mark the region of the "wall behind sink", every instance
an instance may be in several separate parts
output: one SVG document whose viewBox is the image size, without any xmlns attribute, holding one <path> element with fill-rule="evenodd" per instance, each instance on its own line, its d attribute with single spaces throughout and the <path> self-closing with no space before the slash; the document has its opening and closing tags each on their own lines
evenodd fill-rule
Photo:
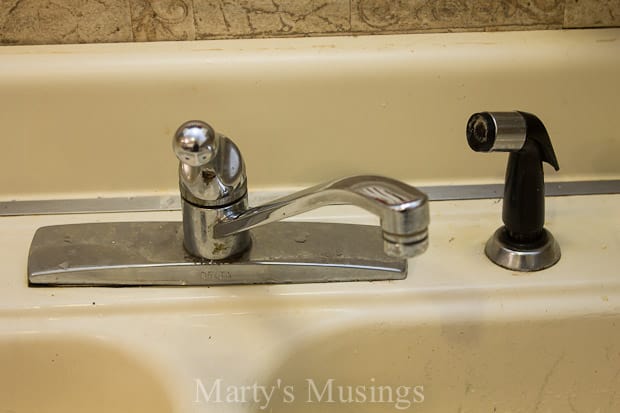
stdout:
<svg viewBox="0 0 620 413">
<path fill-rule="evenodd" d="M 80 0 L 41 1 L 37 0 L 7 0 L 0 2 L 0 44 L 53 44 L 237 38 L 435 32 L 522 30 L 620 26 L 620 3 L 616 0 L 509 0 L 499 1 L 477 0 L 440 0 L 436 1 L 416 0 L 395 1 L 373 0 L 277 0 L 271 1 L 217 0 Z"/>
<path fill-rule="evenodd" d="M 588 1 L 530 1 L 476 2 L 394 2 L 382 9 L 377 1 L 326 1 L 312 10 L 310 2 L 267 2 L 266 10 L 240 7 L 246 2 L 225 1 L 219 15 L 202 9 L 216 2 L 66 1 L 45 2 L 24 0 L 0 2 L 0 38 L 9 43 L 61 43 L 114 41 L 121 43 L 21 45 L 0 48 L 0 200 L 95 196 L 122 193 L 177 192 L 176 160 L 170 148 L 171 135 L 181 122 L 194 118 L 204 119 L 236 141 L 245 156 L 251 190 L 302 186 L 346 175 L 367 173 L 387 175 L 417 184 L 503 182 L 506 154 L 477 154 L 468 149 L 463 132 L 469 114 L 482 110 L 526 110 L 540 115 L 550 131 L 561 166 L 559 174 L 547 168 L 548 180 L 620 179 L 620 136 L 616 125 L 620 115 L 620 28 L 568 30 L 475 31 L 514 28 L 558 28 L 581 19 L 584 25 L 616 25 L 618 1 L 600 2 L 596 14 Z M 382 36 L 330 36 L 161 42 L 130 42 L 165 38 L 256 37 L 287 34 L 386 33 Z M 330 21 L 344 7 L 343 31 L 318 30 Z M 446 31 L 456 27 L 474 32 L 445 33 L 389 34 L 395 31 L 416 31 Z M 287 33 L 268 27 L 275 21 L 287 25 L 294 23 Z M 220 32 L 203 32 L 199 27 L 221 28 Z M 178 18 L 162 19 L 164 11 Z M 215 23 L 226 14 L 224 27 Z"/>
</svg>

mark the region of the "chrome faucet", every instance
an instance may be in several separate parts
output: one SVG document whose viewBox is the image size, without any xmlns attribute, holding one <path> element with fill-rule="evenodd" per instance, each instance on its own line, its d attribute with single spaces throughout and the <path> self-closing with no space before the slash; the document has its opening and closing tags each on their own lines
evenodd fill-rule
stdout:
<svg viewBox="0 0 620 413">
<path fill-rule="evenodd" d="M 228 258 L 246 250 L 250 245 L 249 229 L 280 220 L 327 205 L 350 204 L 358 206 L 378 216 L 381 222 L 385 253 L 394 257 L 412 257 L 425 251 L 428 241 L 429 212 L 427 196 L 415 188 L 396 180 L 375 176 L 358 176 L 346 178 L 315 186 L 259 207 L 248 209 L 246 172 L 243 159 L 237 146 L 228 138 L 216 132 L 211 126 L 201 121 L 190 121 L 183 124 L 176 132 L 173 141 L 173 149 L 180 162 L 179 171 L 183 213 L 184 246 L 193 255 L 214 260 Z"/>
<path fill-rule="evenodd" d="M 189 121 L 180 126 L 173 137 L 173 149 L 179 160 L 179 182 L 182 204 L 183 222 L 130 222 L 63 225 L 39 228 L 31 245 L 28 270 L 30 285 L 198 285 L 284 283 L 402 279 L 407 275 L 407 258 L 423 253 L 428 245 L 429 208 L 427 196 L 415 188 L 399 181 L 379 176 L 357 176 L 345 178 L 312 187 L 255 208 L 249 208 L 245 164 L 235 143 L 202 121 Z M 356 205 L 378 216 L 381 226 L 300 222 L 276 222 L 319 207 L 340 204 Z"/>
</svg>

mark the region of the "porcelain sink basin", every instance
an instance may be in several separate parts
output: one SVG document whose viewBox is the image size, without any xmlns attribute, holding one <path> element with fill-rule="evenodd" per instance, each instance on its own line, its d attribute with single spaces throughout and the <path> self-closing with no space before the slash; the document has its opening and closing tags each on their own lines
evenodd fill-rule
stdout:
<svg viewBox="0 0 620 413">
<path fill-rule="evenodd" d="M 468 320 L 452 323 L 409 321 L 404 313 L 396 321 L 388 323 L 377 320 L 316 337 L 287 355 L 267 383 L 276 383 L 279 378 L 297 391 L 299 396 L 294 405 L 294 411 L 305 412 L 321 411 L 326 412 L 358 411 L 371 412 L 406 411 L 433 412 L 616 412 L 620 407 L 620 336 L 617 318 L 583 317 L 559 320 L 515 320 L 485 324 Z M 270 405 L 274 411 L 291 411 L 291 406 L 284 397 L 278 397 Z"/>
<path fill-rule="evenodd" d="M 264 412 L 316 411 L 349 412 L 611 412 L 620 411 L 620 276 L 617 265 L 620 195 L 550 198 L 547 203 L 548 226 L 562 247 L 563 257 L 557 265 L 539 273 L 519 274 L 495 266 L 483 255 L 483 246 L 498 224 L 498 204 L 493 200 L 436 202 L 431 205 L 431 245 L 425 254 L 410 260 L 407 280 L 320 284 L 195 287 L 103 288 L 31 288 L 26 283 L 28 246 L 37 227 L 80 222 L 179 219 L 178 212 L 164 212 L 3 218 L 0 242 L 0 262 L 4 263 L 0 292 L 0 412 Z M 340 209 L 308 215 L 305 219 L 371 224 L 372 218 L 351 209 Z"/>
<path fill-rule="evenodd" d="M 148 366 L 100 339 L 58 334 L 42 334 L 32 333 L 0 338 L 0 364 L 2 368 L 0 375 L 0 386 L 3 412 L 33 412 L 62 413 L 77 411 L 88 412 L 171 412 L 171 402 L 166 390 L 157 377 L 153 375 Z"/>
</svg>

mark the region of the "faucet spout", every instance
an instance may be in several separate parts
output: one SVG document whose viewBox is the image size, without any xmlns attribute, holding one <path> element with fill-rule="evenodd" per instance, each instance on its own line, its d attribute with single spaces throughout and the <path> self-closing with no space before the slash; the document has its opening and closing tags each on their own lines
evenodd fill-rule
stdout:
<svg viewBox="0 0 620 413">
<path fill-rule="evenodd" d="M 183 209 L 184 246 L 191 255 L 211 260 L 222 260 L 237 257 L 252 248 L 251 229 L 327 205 L 351 204 L 362 208 L 376 215 L 380 219 L 384 253 L 391 257 L 404 258 L 416 256 L 426 250 L 428 243 L 429 210 L 427 196 L 417 189 L 397 180 L 378 176 L 354 176 L 333 181 L 306 189 L 259 207 L 248 208 L 246 171 L 240 151 L 230 139 L 218 133 L 206 123 L 201 121 L 190 121 L 183 124 L 176 132 L 173 141 L 173 149 L 180 162 L 180 186 Z"/>
<path fill-rule="evenodd" d="M 217 238 L 229 237 L 269 223 L 279 221 L 324 206 L 350 204 L 360 207 L 379 217 L 384 241 L 384 251 L 387 255 L 402 258 L 415 256 L 425 251 L 428 245 L 429 208 L 427 196 L 416 188 L 396 180 L 379 176 L 353 176 L 314 186 L 274 201 L 265 205 L 249 209 L 235 216 L 227 216 L 214 227 L 213 235 Z"/>
</svg>

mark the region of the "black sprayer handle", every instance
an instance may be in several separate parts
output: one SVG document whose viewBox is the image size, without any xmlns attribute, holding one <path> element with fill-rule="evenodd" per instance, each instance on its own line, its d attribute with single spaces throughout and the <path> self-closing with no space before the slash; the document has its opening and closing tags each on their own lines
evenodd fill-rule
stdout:
<svg viewBox="0 0 620 413">
<path fill-rule="evenodd" d="M 509 241 L 517 245 L 528 245 L 540 241 L 544 234 L 545 206 L 544 176 L 542 162 L 546 162 L 553 166 L 555 170 L 559 170 L 559 165 L 546 129 L 542 122 L 535 115 L 524 112 L 481 112 L 471 116 L 467 125 L 467 138 L 471 149 L 480 152 L 501 151 L 510 152 L 506 173 L 502 216 Z"/>
</svg>

